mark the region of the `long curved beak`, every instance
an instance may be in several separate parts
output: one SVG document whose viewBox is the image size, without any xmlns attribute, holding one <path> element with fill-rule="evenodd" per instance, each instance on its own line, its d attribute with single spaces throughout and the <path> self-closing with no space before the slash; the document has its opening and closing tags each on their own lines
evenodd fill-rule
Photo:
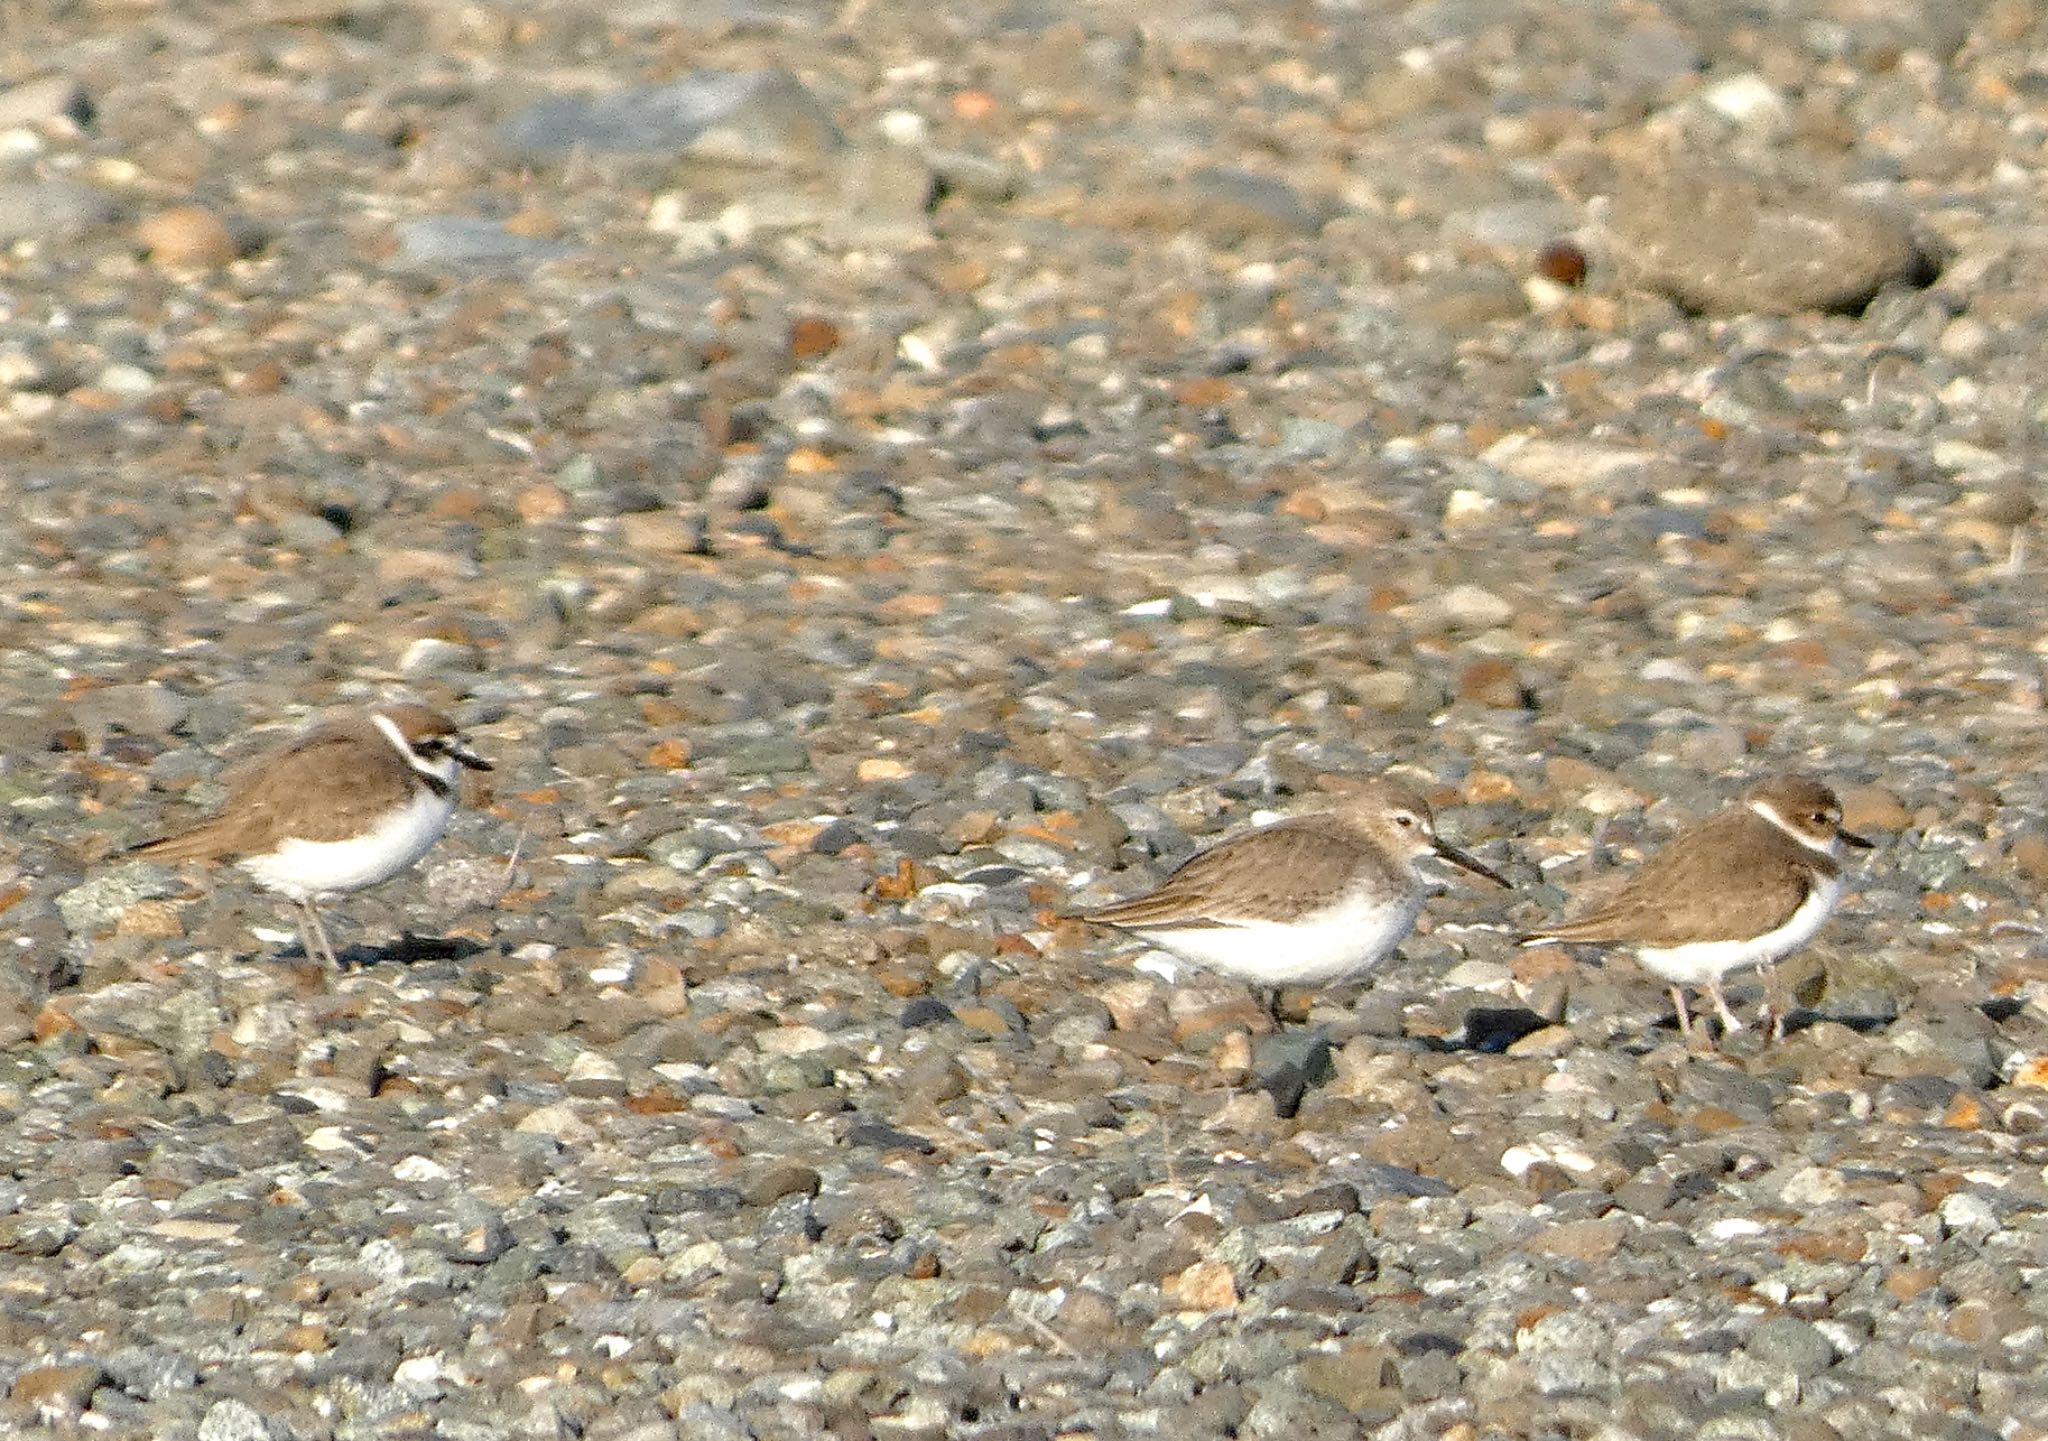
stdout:
<svg viewBox="0 0 2048 1441">
<path fill-rule="evenodd" d="M 1451 863 L 1487 879 L 1504 888 L 1512 888 L 1507 880 L 1472 856 L 1438 839 L 1433 848 L 1436 855 Z"/>
</svg>

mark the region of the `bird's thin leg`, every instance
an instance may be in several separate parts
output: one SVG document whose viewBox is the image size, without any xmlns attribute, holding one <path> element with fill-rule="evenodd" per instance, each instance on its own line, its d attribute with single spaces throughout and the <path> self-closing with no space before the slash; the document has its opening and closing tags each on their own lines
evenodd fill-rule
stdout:
<svg viewBox="0 0 2048 1441">
<path fill-rule="evenodd" d="M 293 903 L 297 912 L 297 926 L 303 955 L 310 961 L 319 961 L 320 957 L 314 943 L 311 929 L 308 922 L 308 909 L 304 901 L 295 900 Z"/>
<path fill-rule="evenodd" d="M 316 909 L 310 900 L 300 900 L 299 904 L 303 918 L 301 930 L 302 947 L 308 956 L 319 960 L 323 965 L 332 970 L 339 970 L 339 962 Z"/>
<path fill-rule="evenodd" d="M 1790 1007 L 1790 998 L 1785 992 L 1775 966 L 1767 966 L 1764 971 L 1765 1000 L 1764 1005 L 1764 1015 L 1768 1016 L 1768 1034 L 1772 1043 L 1780 1042 L 1784 1039 L 1786 1015 Z"/>
<path fill-rule="evenodd" d="M 1276 985 L 1256 988 L 1266 1013 L 1276 1032 L 1282 1028 L 1280 1005 L 1282 988 Z"/>
<path fill-rule="evenodd" d="M 1683 988 L 1675 983 L 1669 989 L 1675 1008 L 1679 1031 L 1682 1039 L 1690 1040 L 1692 1032 L 1692 1023 Z"/>
<path fill-rule="evenodd" d="M 1742 1024 L 1727 1005 L 1718 977 L 1708 982 L 1707 989 L 1722 1022 L 1724 1035 L 1743 1029 Z"/>
</svg>

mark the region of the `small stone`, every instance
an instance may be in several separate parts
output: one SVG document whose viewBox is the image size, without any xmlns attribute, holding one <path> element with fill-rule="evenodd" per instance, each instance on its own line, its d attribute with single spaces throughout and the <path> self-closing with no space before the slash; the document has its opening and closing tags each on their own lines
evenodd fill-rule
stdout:
<svg viewBox="0 0 2048 1441">
<path fill-rule="evenodd" d="M 1791 1372 L 1803 1379 L 1816 1376 L 1833 1364 L 1836 1357 L 1835 1348 L 1819 1328 L 1793 1316 L 1776 1316 L 1763 1321 L 1745 1342 L 1745 1348 L 1752 1357 L 1768 1366 Z"/>
<path fill-rule="evenodd" d="M 21 1372 L 16 1378 L 9 1394 L 12 1400 L 44 1414 L 75 1414 L 89 1406 L 93 1393 L 106 1381 L 106 1373 L 97 1363 L 79 1362 L 37 1366 Z"/>
<path fill-rule="evenodd" d="M 157 682 L 98 687 L 85 692 L 71 706 L 75 722 L 90 735 L 101 736 L 115 730 L 137 735 L 164 736 L 182 724 L 190 713 L 191 704 L 184 696 Z"/>
<path fill-rule="evenodd" d="M 217 212 L 200 205 L 183 205 L 156 212 L 139 223 L 135 235 L 151 261 L 173 270 L 202 270 L 223 267 L 237 258 L 240 248 L 228 223 Z"/>
<path fill-rule="evenodd" d="M 1467 630 L 1486 630 L 1505 625 L 1515 616 L 1515 608 L 1512 603 L 1491 591 L 1477 585 L 1459 584 L 1448 587 L 1425 601 L 1400 608 L 1421 628 L 1444 627 Z"/>
<path fill-rule="evenodd" d="M 736 775 L 764 775 L 803 772 L 811 768 L 811 754 L 801 741 L 787 737 L 770 737 L 742 744 L 724 757 L 727 768 Z"/>
<path fill-rule="evenodd" d="M 1322 218 L 1284 178 L 1225 167 L 1195 170 L 1186 180 L 1190 213 L 1197 229 L 1228 243 L 1254 235 L 1309 235 L 1321 228 Z"/>
<path fill-rule="evenodd" d="M 446 1252 L 448 1259 L 472 1265 L 485 1265 L 497 1260 L 511 1251 L 516 1243 L 514 1235 L 501 1216 L 492 1215 L 480 1223 L 466 1227 L 457 1236 Z"/>
<path fill-rule="evenodd" d="M 1159 983 L 1149 978 L 1135 977 L 1095 988 L 1092 993 L 1108 1010 L 1115 1030 L 1126 1032 L 1144 1030 L 1163 1031 L 1169 1023 L 1166 1003 Z"/>
<path fill-rule="evenodd" d="M 629 89 L 604 95 L 552 97 L 531 104 L 500 124 L 499 140 L 513 150 L 536 154 L 560 154 L 583 150 L 618 153 L 644 152 L 755 167 L 815 165 L 844 142 L 831 116 L 794 75 L 782 70 L 735 72 L 699 70 L 660 86 Z"/>
<path fill-rule="evenodd" d="M 816 316 L 801 316 L 791 323 L 788 340 L 788 347 L 791 358 L 799 361 L 810 360 L 829 354 L 840 345 L 842 337 L 840 328 L 829 320 Z"/>
<path fill-rule="evenodd" d="M 1599 1263 L 1609 1260 L 1619 1248 L 1627 1232 L 1627 1222 L 1620 1217 L 1603 1219 L 1561 1222 L 1547 1227 L 1530 1241 L 1531 1249 L 1588 1263 Z"/>
<path fill-rule="evenodd" d="M 932 996 L 916 996 L 906 1004 L 899 1017 L 899 1024 L 905 1029 L 917 1029 L 954 1020 L 954 1013 L 945 1003 Z"/>
<path fill-rule="evenodd" d="M 1403 1409 L 1398 1352 L 1387 1345 L 1351 1340 L 1333 1352 L 1317 1352 L 1303 1358 L 1300 1369 L 1302 1386 L 1312 1393 L 1328 1399 L 1362 1421 L 1381 1422 L 1392 1419 Z"/>
<path fill-rule="evenodd" d="M 158 900 L 138 900 L 128 905 L 121 913 L 115 927 L 116 935 L 167 938 L 184 936 L 185 928 L 182 907 L 176 903 Z"/>
<path fill-rule="evenodd" d="M 81 126 L 89 124 L 95 110 L 86 89 L 75 77 L 59 74 L 19 83 L 0 91 L 0 130 L 65 121 Z"/>
<path fill-rule="evenodd" d="M 1983 1237 L 1998 1231 L 2001 1223 L 1997 1210 L 1985 1198 L 1970 1191 L 1957 1191 L 1943 1198 L 1938 1209 L 1943 1226 L 1952 1234 Z"/>
<path fill-rule="evenodd" d="M 822 1183 L 819 1173 L 810 1167 L 791 1163 L 769 1165 L 747 1177 L 740 1185 L 740 1194 L 748 1206 L 764 1207 L 783 1197 L 791 1195 L 818 1195 Z"/>
<path fill-rule="evenodd" d="M 125 909 L 139 901 L 171 899 L 184 890 L 175 874 L 161 866 L 143 862 L 127 864 L 100 874 L 57 895 L 54 903 L 68 931 L 75 936 L 92 936 L 115 927 Z"/>
<path fill-rule="evenodd" d="M 842 203 L 829 224 L 836 241 L 846 244 L 912 247 L 930 240 L 930 209 L 934 183 L 930 167 L 914 153 L 897 146 L 861 148 L 844 154 L 837 168 Z"/>
<path fill-rule="evenodd" d="M 922 1136 L 873 1120 L 856 1121 L 848 1130 L 845 1138 L 848 1145 L 867 1147 L 883 1151 L 907 1151 L 921 1155 L 930 1155 L 937 1149 L 932 1142 Z"/>
<path fill-rule="evenodd" d="M 421 637 L 408 644 L 398 661 L 400 672 L 410 678 L 473 673 L 484 668 L 481 653 L 473 646 L 451 642 L 437 637 Z"/>
<path fill-rule="evenodd" d="M 1293 1028 L 1260 1038 L 1252 1064 L 1261 1086 L 1272 1096 L 1276 1114 L 1284 1118 L 1296 1115 L 1308 1090 L 1327 1083 L 1335 1077 L 1335 1067 L 1329 1040 L 1317 1031 Z"/>
<path fill-rule="evenodd" d="M 434 909 L 449 915 L 470 910 L 484 910 L 495 906 L 507 891 L 511 878 L 505 859 L 494 857 L 455 856 L 429 863 L 420 883 L 428 902 Z"/>
<path fill-rule="evenodd" d="M 1589 268 L 1588 259 L 1583 249 L 1572 242 L 1559 240 L 1544 245 L 1537 259 L 1536 270 L 1540 275 L 1560 285 L 1577 287 L 1585 281 Z"/>
<path fill-rule="evenodd" d="M 594 1049 L 584 1049 L 577 1054 L 563 1079 L 570 1095 L 583 1098 L 617 1098 L 626 1095 L 624 1072 L 617 1062 Z"/>
<path fill-rule="evenodd" d="M 1848 831 L 1871 838 L 1908 829 L 1911 823 L 1910 813 L 1895 794 L 1882 786 L 1866 784 L 1850 784 L 1837 787 L 1836 792 L 1843 809 L 1843 825 Z"/>
<path fill-rule="evenodd" d="M 405 269 L 435 271 L 489 270 L 515 271 L 574 254 L 574 245 L 513 233 L 497 222 L 474 216 L 431 216 L 403 223 L 398 229 L 398 247 L 391 264 Z"/>
<path fill-rule="evenodd" d="M 1754 313 L 1780 315 L 1809 310 L 1852 312 L 1866 305 L 1887 283 L 1928 284 L 1936 269 L 1934 258 L 1922 248 L 1909 216 L 1824 186 L 1772 180 L 1725 167 L 1680 161 L 1637 173 L 1618 189 L 1612 215 L 1612 239 L 1621 260 L 1620 271 L 1635 283 L 1666 294 L 1688 309 L 1715 314 Z"/>
<path fill-rule="evenodd" d="M 1231 1310 L 1237 1305 L 1239 1294 L 1231 1266 L 1218 1261 L 1201 1261 L 1165 1278 L 1161 1284 L 1162 1292 L 1183 1309 L 1209 1311 Z"/>
<path fill-rule="evenodd" d="M 2048 834 L 2038 829 L 2029 829 L 2022 832 L 2011 841 L 2007 853 L 2015 869 L 2030 880 L 2035 882 L 2048 881 Z"/>
<path fill-rule="evenodd" d="M 809 849 L 815 854 L 825 856 L 838 856 L 851 847 L 860 844 L 864 838 L 860 827 L 851 821 L 842 818 L 831 821 L 821 828 L 809 841 Z"/>
<path fill-rule="evenodd" d="M 1481 457 L 1485 464 L 1514 477 L 1548 487 L 1594 489 L 1634 479 L 1658 462 L 1659 457 L 1651 450 L 1515 434 L 1496 442 Z"/>
<path fill-rule="evenodd" d="M 1458 698 L 1491 707 L 1510 709 L 1525 708 L 1529 703 L 1529 697 L 1519 680 L 1512 665 L 1502 659 L 1488 658 L 1471 663 L 1460 672 L 1456 688 Z"/>
<path fill-rule="evenodd" d="M 587 1145 L 597 1139 L 598 1133 L 595 1127 L 581 1117 L 571 1103 L 562 1102 L 535 1108 L 517 1122 L 513 1129 L 519 1133 L 546 1136 L 566 1146 Z"/>
<path fill-rule="evenodd" d="M 208 1408 L 197 1429 L 197 1441 L 270 1441 L 271 1432 L 262 1414 L 246 1402 L 235 1398 L 226 1398 L 216 1402 Z"/>
<path fill-rule="evenodd" d="M 62 180 L 17 182 L 0 181 L 0 245 L 24 241 L 50 243 L 73 239 L 113 222 L 122 212 L 117 197 L 90 185 Z"/>
</svg>

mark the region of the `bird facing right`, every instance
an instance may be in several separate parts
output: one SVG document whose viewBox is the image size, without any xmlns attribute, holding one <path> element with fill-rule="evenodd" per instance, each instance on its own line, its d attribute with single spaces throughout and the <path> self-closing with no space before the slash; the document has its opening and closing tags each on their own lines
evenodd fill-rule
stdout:
<svg viewBox="0 0 2048 1441">
<path fill-rule="evenodd" d="M 1080 919 L 1122 930 L 1174 955 L 1265 989 L 1268 1014 L 1277 1020 L 1277 991 L 1284 985 L 1322 985 L 1365 973 L 1391 954 L 1413 927 L 1422 910 L 1427 887 L 1415 863 L 1433 855 L 1504 887 L 1509 883 L 1477 860 L 1438 838 L 1427 801 L 1403 787 L 1380 782 L 1353 786 L 1328 813 L 1289 818 L 1231 836 L 1188 860 L 1154 891 L 1086 914 Z"/>
<path fill-rule="evenodd" d="M 1523 937 L 1522 944 L 1575 943 L 1629 946 L 1645 969 L 1669 984 L 1681 1032 L 1689 1039 L 1693 1029 L 1683 987 L 1704 987 L 1727 1032 L 1742 1028 L 1722 995 L 1721 978 L 1740 968 L 1769 965 L 1803 945 L 1818 932 L 1843 893 L 1842 847 L 1870 848 L 1872 843 L 1843 829 L 1841 803 L 1827 786 L 1806 776 L 1782 775 L 1753 784 L 1737 803 L 1680 832 L 1670 844 L 1646 860 L 1618 891 L 1591 911 Z M 1782 1034 L 1783 1008 L 1772 1010 L 1772 1034 Z"/>
<path fill-rule="evenodd" d="M 334 969 L 339 963 L 317 911 L 321 901 L 382 883 L 414 864 L 440 839 L 456 807 L 460 769 L 491 770 L 490 764 L 466 750 L 451 720 L 418 704 L 391 704 L 319 725 L 247 769 L 218 814 L 184 831 L 132 847 L 129 854 L 160 860 L 234 861 L 262 888 L 290 899 L 300 911 L 304 953 Z"/>
</svg>

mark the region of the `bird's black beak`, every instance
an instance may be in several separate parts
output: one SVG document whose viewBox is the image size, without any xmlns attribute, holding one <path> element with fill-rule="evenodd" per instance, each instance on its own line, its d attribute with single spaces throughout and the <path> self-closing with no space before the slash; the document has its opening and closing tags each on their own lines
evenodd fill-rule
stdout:
<svg viewBox="0 0 2048 1441">
<path fill-rule="evenodd" d="M 1838 829 L 1838 837 L 1845 844 L 1853 848 L 1866 850 L 1875 848 L 1875 842 L 1859 835 Z"/>
<path fill-rule="evenodd" d="M 491 771 L 495 768 L 490 762 L 467 750 L 458 744 L 450 743 L 447 747 L 447 753 L 465 768 L 478 771 Z"/>
<path fill-rule="evenodd" d="M 1440 840 L 1434 843 L 1434 854 L 1449 862 L 1485 878 L 1504 888 L 1512 888 L 1507 880 L 1472 856 Z"/>
</svg>

